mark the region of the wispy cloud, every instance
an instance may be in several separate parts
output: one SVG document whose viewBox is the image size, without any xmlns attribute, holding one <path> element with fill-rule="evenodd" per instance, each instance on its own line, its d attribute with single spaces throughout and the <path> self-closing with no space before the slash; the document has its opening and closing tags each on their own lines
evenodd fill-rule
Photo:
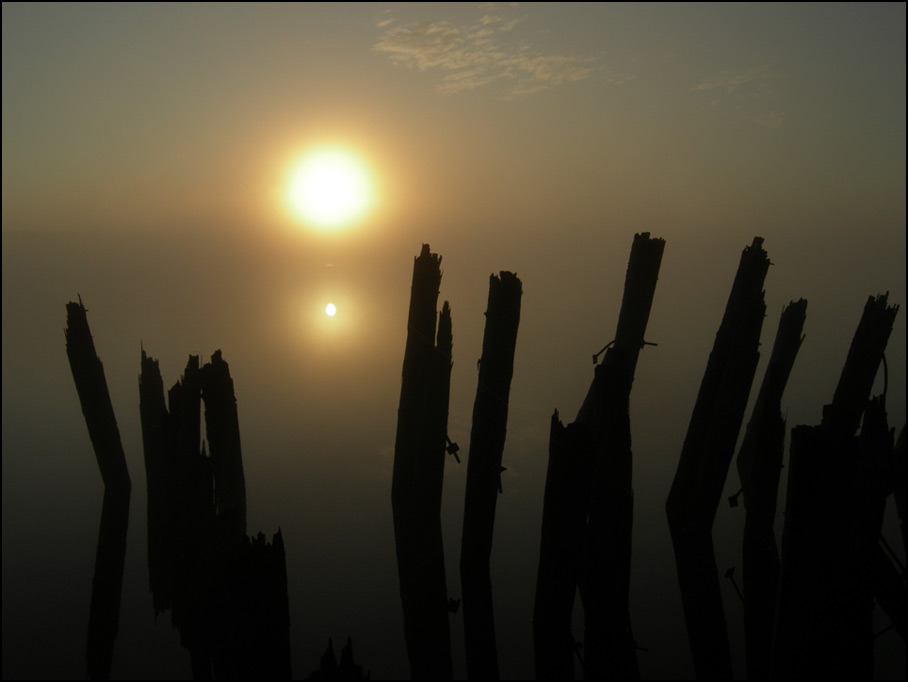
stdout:
<svg viewBox="0 0 908 682">
<path fill-rule="evenodd" d="M 484 14 L 474 25 L 457 25 L 447 21 L 423 21 L 396 26 L 384 15 L 375 25 L 386 30 L 374 47 L 376 51 L 387 55 L 394 64 L 424 71 L 438 71 L 443 73 L 435 88 L 445 95 L 483 87 L 494 82 L 502 83 L 508 96 L 525 95 L 587 78 L 594 72 L 593 58 L 544 53 L 527 43 L 514 39 L 512 31 L 523 21 L 519 18 L 509 19 L 497 14 Z"/>
<path fill-rule="evenodd" d="M 768 65 L 760 65 L 745 70 L 735 71 L 723 71 L 718 74 L 705 78 L 691 88 L 692 91 L 705 92 L 710 93 L 710 106 L 717 106 L 730 101 L 736 109 L 743 111 L 755 123 L 766 128 L 778 128 L 785 123 L 785 113 L 773 110 L 774 90 L 771 84 L 776 75 Z"/>
<path fill-rule="evenodd" d="M 718 89 L 731 93 L 739 90 L 746 86 L 750 87 L 754 84 L 772 78 L 772 73 L 766 64 L 743 71 L 724 71 L 717 75 L 706 78 L 691 89 L 697 91 L 704 91 Z"/>
</svg>

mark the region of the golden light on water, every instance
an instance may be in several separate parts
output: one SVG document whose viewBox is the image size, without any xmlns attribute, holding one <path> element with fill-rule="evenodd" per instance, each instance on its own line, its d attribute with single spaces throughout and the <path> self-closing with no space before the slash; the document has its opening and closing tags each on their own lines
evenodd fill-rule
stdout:
<svg viewBox="0 0 908 682">
<path fill-rule="evenodd" d="M 287 197 L 293 212 L 306 223 L 325 229 L 334 229 L 350 223 L 361 217 L 373 204 L 373 186 L 365 164 L 354 152 L 338 147 L 323 147 L 308 153 L 293 167 L 288 184 Z"/>
</svg>

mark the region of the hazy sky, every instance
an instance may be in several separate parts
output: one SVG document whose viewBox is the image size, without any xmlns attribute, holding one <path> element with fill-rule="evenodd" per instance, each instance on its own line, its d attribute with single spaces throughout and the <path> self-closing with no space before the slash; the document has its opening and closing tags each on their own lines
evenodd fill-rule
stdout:
<svg viewBox="0 0 908 682">
<path fill-rule="evenodd" d="M 667 678 L 692 675 L 664 507 L 699 384 L 742 249 L 759 234 L 770 257 L 758 387 L 783 305 L 807 297 L 806 338 L 783 400 L 789 425 L 817 423 L 832 394 L 866 298 L 885 291 L 900 309 L 887 351 L 891 426 L 905 424 L 906 16 L 905 4 L 664 5 L 538 4 L 51 5 L 2 3 L 2 271 L 3 677 L 81 677 L 102 486 L 64 350 L 65 303 L 81 294 L 105 369 L 133 483 L 120 629 L 112 674 L 122 677 L 189 677 L 189 660 L 166 616 L 155 625 L 146 567 L 145 480 L 138 408 L 139 344 L 160 361 L 166 386 L 177 381 L 189 355 L 223 351 L 236 385 L 251 531 L 282 529 L 288 553 L 294 677 L 315 669 L 328 637 L 353 636 L 356 658 L 378 679 L 407 675 L 391 520 L 390 480 L 413 257 L 425 241 L 443 257 L 441 294 L 452 306 L 454 348 L 449 433 L 467 451 L 490 272 L 513 270 L 524 289 L 492 567 L 502 677 L 532 676 L 531 617 L 551 412 L 572 421 L 592 377 L 591 355 L 613 337 L 633 233 L 665 237 L 666 247 L 647 336 L 632 396 L 636 504 L 631 609 L 643 676 Z M 293 164 L 310 148 L 333 143 L 355 152 L 374 180 L 375 205 L 347 229 L 318 230 L 289 211 L 286 189 Z M 466 464 L 448 463 L 443 511 L 449 594 L 460 595 L 457 566 Z M 739 565 L 743 510 L 721 507 L 716 526 L 719 569 Z M 893 632 L 877 640 L 882 673 L 905 676 L 904 647 Z M 744 676 L 740 603 L 726 584 L 725 603 L 738 674 Z M 455 675 L 464 675 L 461 615 L 452 618 Z M 334 319 L 322 313 L 329 300 L 338 305 Z M 727 489 L 740 487 L 732 466 Z"/>
</svg>

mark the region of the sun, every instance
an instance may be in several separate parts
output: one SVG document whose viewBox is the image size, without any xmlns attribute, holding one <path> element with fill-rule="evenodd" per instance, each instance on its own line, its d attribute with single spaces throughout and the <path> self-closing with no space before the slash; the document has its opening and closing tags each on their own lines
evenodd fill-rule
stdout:
<svg viewBox="0 0 908 682">
<path fill-rule="evenodd" d="M 292 170 L 288 187 L 288 199 L 293 212 L 306 222 L 321 228 L 336 228 L 349 223 L 362 216 L 372 203 L 372 189 L 370 179 L 364 163 L 352 152 L 339 148 L 320 148 L 304 156 Z"/>
<path fill-rule="evenodd" d="M 337 311 L 335 304 L 331 303 L 328 303 L 325 308 L 325 314 L 330 317 L 334 317 Z"/>
</svg>

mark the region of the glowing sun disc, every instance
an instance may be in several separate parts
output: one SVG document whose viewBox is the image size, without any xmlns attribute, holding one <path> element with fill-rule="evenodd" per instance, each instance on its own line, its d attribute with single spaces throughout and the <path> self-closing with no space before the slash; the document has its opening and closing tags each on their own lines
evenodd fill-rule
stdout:
<svg viewBox="0 0 908 682">
<path fill-rule="evenodd" d="M 328 303 L 325 308 L 325 314 L 330 317 L 335 316 L 336 312 L 336 306 L 332 303 Z"/>
<path fill-rule="evenodd" d="M 289 200 L 294 211 L 303 219 L 320 227 L 336 227 L 351 221 L 361 215 L 371 202 L 371 189 L 369 179 L 363 163 L 355 156 L 347 151 L 335 149 L 323 149 L 307 155 L 293 170 L 288 188 Z"/>
</svg>

